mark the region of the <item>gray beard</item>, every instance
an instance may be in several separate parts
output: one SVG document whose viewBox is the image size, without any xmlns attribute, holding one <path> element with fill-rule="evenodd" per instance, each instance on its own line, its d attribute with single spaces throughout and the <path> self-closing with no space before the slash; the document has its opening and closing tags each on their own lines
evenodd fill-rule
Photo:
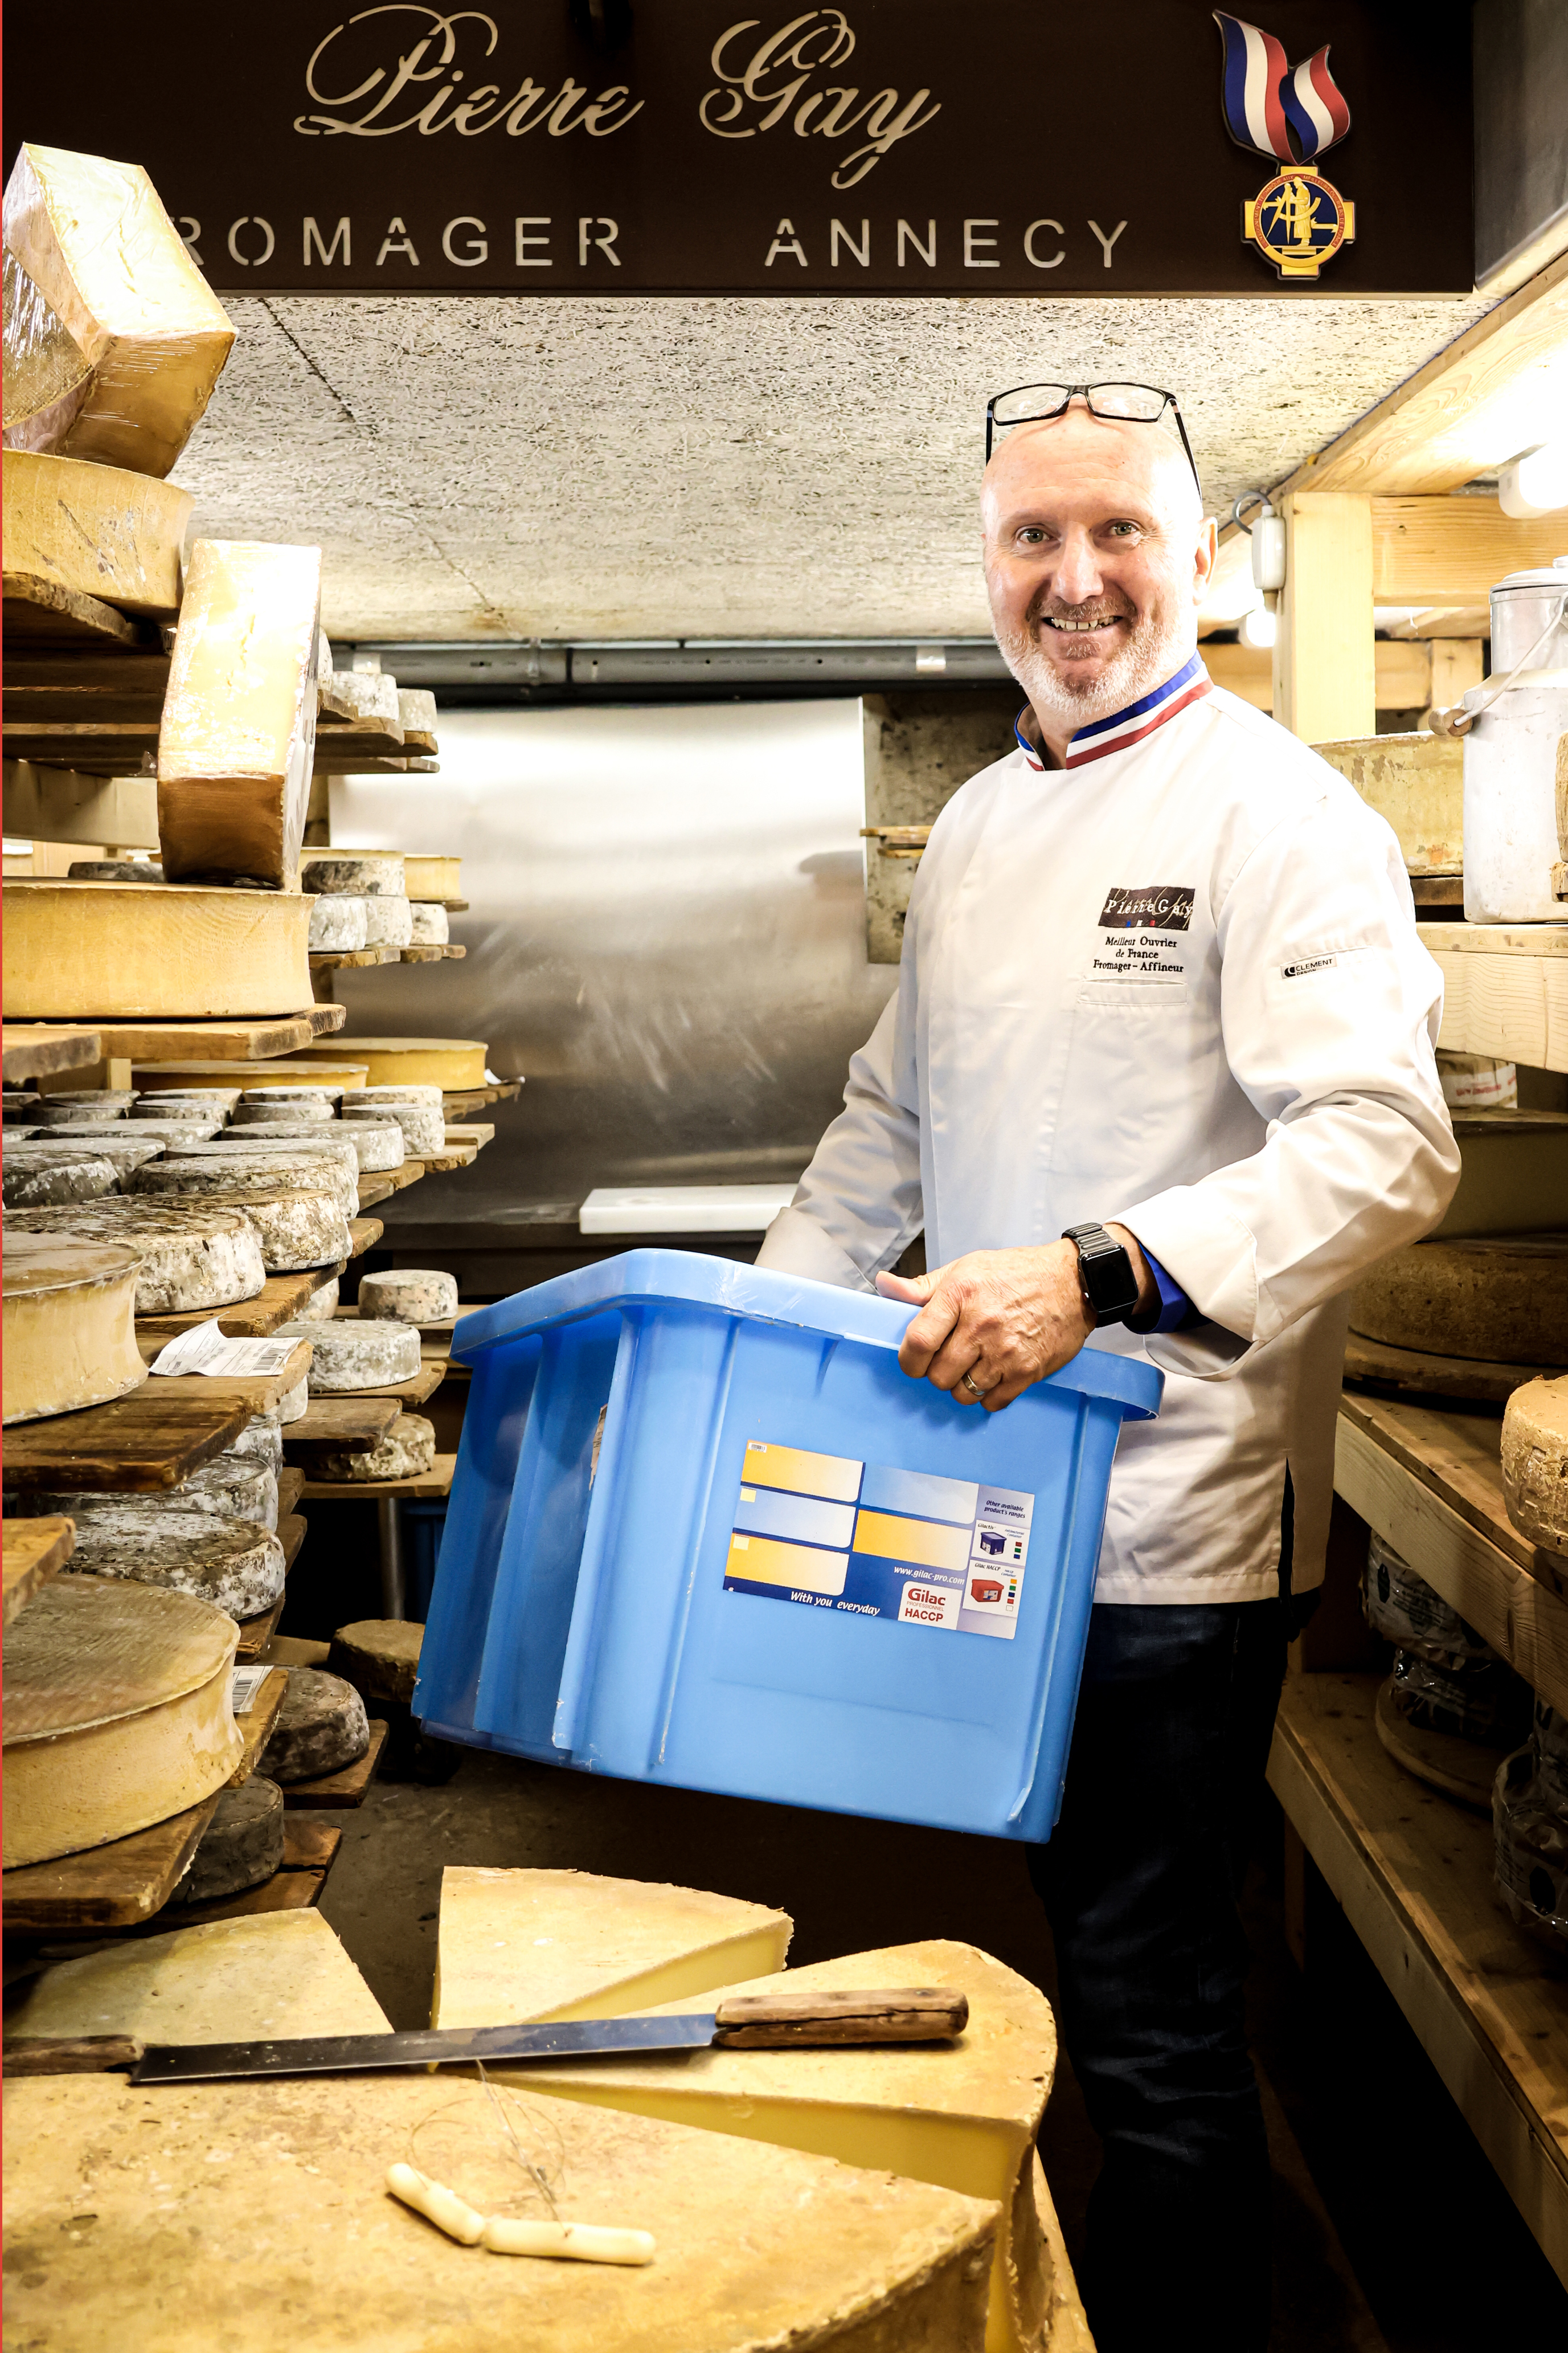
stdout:
<svg viewBox="0 0 1568 2353">
<path fill-rule="evenodd" d="M 1146 622 L 1091 681 L 1076 683 L 1070 671 L 1064 675 L 1043 652 L 1028 628 L 997 637 L 1006 664 L 1034 706 L 1077 729 L 1112 715 L 1159 686 L 1179 667 L 1184 651 L 1180 624 Z"/>
</svg>

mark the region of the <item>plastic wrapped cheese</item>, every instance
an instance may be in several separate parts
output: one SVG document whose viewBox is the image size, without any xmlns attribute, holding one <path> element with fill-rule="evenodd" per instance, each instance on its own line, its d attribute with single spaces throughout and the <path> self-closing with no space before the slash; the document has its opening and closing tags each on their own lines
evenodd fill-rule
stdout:
<svg viewBox="0 0 1568 2353">
<path fill-rule="evenodd" d="M 4 448 L 48 452 L 59 448 L 86 399 L 91 382 L 91 364 L 50 303 L 9 248 L 3 257 L 4 372 Z"/>
<path fill-rule="evenodd" d="M 4 201 L 4 239 L 93 367 L 89 390 L 62 444 L 68 455 L 163 478 L 172 469 L 205 407 L 233 343 L 234 331 L 141 166 L 40 145 L 23 145 L 12 169 Z"/>
</svg>

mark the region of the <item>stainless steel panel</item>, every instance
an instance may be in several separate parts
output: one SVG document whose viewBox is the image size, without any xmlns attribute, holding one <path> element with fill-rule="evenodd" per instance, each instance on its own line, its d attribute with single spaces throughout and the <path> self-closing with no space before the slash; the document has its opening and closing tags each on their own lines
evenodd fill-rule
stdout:
<svg viewBox="0 0 1568 2353">
<path fill-rule="evenodd" d="M 335 843 L 460 854 L 469 912 L 451 919 L 467 960 L 340 973 L 351 1032 L 484 1039 L 496 1074 L 527 1078 L 521 1104 L 497 1117 L 497 1137 L 472 1169 L 426 1181 L 377 1211 L 393 1229 L 418 1223 L 523 1228 L 566 1219 L 594 1185 L 793 1179 L 841 1103 L 847 1057 L 869 1032 L 897 976 L 865 958 L 863 723 L 858 700 L 782 703 L 440 712 L 440 776 L 331 779 L 331 831 Z"/>
</svg>

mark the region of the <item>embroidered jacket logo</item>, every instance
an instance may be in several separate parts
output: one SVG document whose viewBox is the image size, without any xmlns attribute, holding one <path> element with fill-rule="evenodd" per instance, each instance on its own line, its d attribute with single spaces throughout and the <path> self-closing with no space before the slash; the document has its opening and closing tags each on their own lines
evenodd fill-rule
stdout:
<svg viewBox="0 0 1568 2353">
<path fill-rule="evenodd" d="M 1099 919 L 1101 927 L 1124 930 L 1152 929 L 1185 931 L 1189 928 L 1194 896 L 1194 886 L 1154 885 L 1151 886 L 1113 886 L 1108 893 Z"/>
</svg>

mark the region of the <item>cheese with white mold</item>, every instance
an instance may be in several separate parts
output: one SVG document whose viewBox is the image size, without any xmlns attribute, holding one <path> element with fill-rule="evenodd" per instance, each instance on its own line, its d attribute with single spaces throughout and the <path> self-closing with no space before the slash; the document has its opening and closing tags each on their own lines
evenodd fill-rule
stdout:
<svg viewBox="0 0 1568 2353">
<path fill-rule="evenodd" d="M 527 2069 L 527 2095 L 571 2099 L 837 2158 L 846 2164 L 892 2172 L 998 2201 L 1004 2211 L 991 2285 L 986 2353 L 1035 2353 L 1047 2305 L 1048 2272 L 1033 2192 L 1034 2146 L 1056 2066 L 1056 2032 L 1051 2010 L 1038 1989 L 972 1946 L 937 1940 L 839 1957 L 704 1994 L 704 2007 L 726 1995 L 939 1985 L 963 1990 L 971 2005 L 966 2031 L 949 2044 L 781 2050 L 706 2048 L 643 2061 L 549 2064 Z M 668 2000 L 644 2006 L 655 2010 L 690 2007 Z M 503 2065 L 496 2073 L 521 2087 Z"/>
<path fill-rule="evenodd" d="M 436 1451 L 436 1430 L 428 1418 L 403 1412 L 373 1447 L 362 1452 L 323 1455 L 313 1474 L 324 1480 L 355 1483 L 425 1477 L 433 1470 Z"/>
<path fill-rule="evenodd" d="M 90 1146 L 83 1145 L 68 1155 L 56 1160 L 34 1161 L 13 1156 L 8 1149 L 0 1176 L 0 1196 L 5 1209 L 92 1201 L 117 1190 L 121 1175 L 111 1161 L 90 1155 Z"/>
<path fill-rule="evenodd" d="M 53 1233 L 123 1245 L 137 1253 L 136 1314 L 142 1316 L 189 1312 L 228 1305 L 258 1296 L 267 1280 L 260 1239 L 255 1224 L 240 1210 L 173 1206 L 142 1198 L 115 1195 L 95 1202 L 16 1212 L 11 1221 L 17 1230 Z"/>
<path fill-rule="evenodd" d="M 158 753 L 158 819 L 162 861 L 169 882 L 254 880 L 285 891 L 295 890 L 310 788 L 316 722 L 316 662 L 321 593 L 321 550 L 313 547 L 197 540 L 190 562 L 161 721 Z"/>
<path fill-rule="evenodd" d="M 45 1586 L 6 1630 L 5 1662 L 4 1862 L 7 1869 L 102 1845 L 183 1811 L 223 1786 L 240 1761 L 243 1746 L 230 1703 L 230 1676 L 238 1631 L 229 1616 L 184 1593 L 121 1583 L 79 1571 L 79 1543 L 69 1571 Z"/>
<path fill-rule="evenodd" d="M 331 1191 L 346 1219 L 358 1214 L 358 1163 L 353 1147 L 327 1139 L 248 1144 L 240 1131 L 184 1150 L 172 1149 L 163 1158 L 134 1171 L 130 1189 L 156 1195 L 199 1196 L 205 1193 L 268 1196 L 290 1187 Z"/>
<path fill-rule="evenodd" d="M 416 1377 L 422 1365 L 419 1334 L 410 1326 L 388 1321 L 336 1318 L 324 1324 L 310 1321 L 289 1323 L 278 1327 L 275 1336 L 310 1340 L 313 1353 L 308 1378 L 310 1394 L 341 1394 L 395 1385 Z"/>
<path fill-rule="evenodd" d="M 366 1756 L 370 1738 L 367 1715 L 360 1694 L 342 1678 L 316 1669 L 289 1668 L 288 1692 L 257 1769 L 286 1787 L 343 1769 Z"/>
<path fill-rule="evenodd" d="M 292 1179 L 281 1181 L 274 1191 L 239 1193 L 210 1191 L 201 1195 L 202 1206 L 239 1208 L 251 1219 L 259 1236 L 265 1270 L 268 1275 L 306 1271 L 332 1262 L 346 1261 L 352 1253 L 353 1236 L 336 1192 Z"/>
<path fill-rule="evenodd" d="M 5 575 L 74 596 L 87 596 L 151 620 L 172 621 L 180 608 L 180 553 L 193 502 L 191 492 L 114 465 L 84 463 L 73 457 L 5 449 L 2 460 Z M 92 887 L 61 878 L 60 888 L 79 891 Z M 148 884 L 131 885 L 142 899 L 153 895 Z"/>
<path fill-rule="evenodd" d="M 312 952 L 358 953 L 366 947 L 366 900 L 361 897 L 319 893 L 312 900 L 309 944 Z"/>
<path fill-rule="evenodd" d="M 89 389 L 61 445 L 71 455 L 161 478 L 171 470 L 205 409 L 234 342 L 234 331 L 142 166 L 41 145 L 23 145 L 11 172 L 4 202 L 4 239 L 68 330 L 93 371 Z"/>
<path fill-rule="evenodd" d="M 447 909 L 440 902 L 411 902 L 411 943 L 415 944 L 446 944 L 449 939 L 449 922 Z"/>
<path fill-rule="evenodd" d="M 403 1129 L 395 1120 L 390 1119 L 340 1121 L 333 1124 L 331 1134 L 353 1142 L 361 1174 L 381 1173 L 401 1167 L 408 1156 Z"/>
<path fill-rule="evenodd" d="M 405 897 L 404 861 L 401 853 L 341 851 L 328 848 L 305 850 L 301 865 L 301 887 L 306 892 L 362 898 L 383 896 Z"/>
<path fill-rule="evenodd" d="M 221 1518 L 252 1521 L 270 1531 L 277 1526 L 277 1481 L 272 1464 L 253 1451 L 238 1454 L 226 1450 L 205 1461 L 172 1486 L 150 1493 L 104 1491 L 35 1490 L 12 1499 L 9 1508 L 29 1516 L 58 1513 L 83 1523 L 90 1519 L 111 1518 L 121 1523 L 134 1521 L 152 1526 L 171 1508 Z"/>
<path fill-rule="evenodd" d="M 1531 1381 L 1513 1390 L 1505 1409 L 1501 1432 L 1501 1465 L 1506 1508 L 1513 1524 L 1532 1544 L 1568 1556 L 1568 1377 Z"/>
<path fill-rule="evenodd" d="M 341 1117 L 344 1124 L 369 1120 L 381 1121 L 390 1117 L 401 1129 L 407 1155 L 418 1158 L 432 1157 L 445 1150 L 445 1113 L 424 1104 L 389 1101 L 374 1105 L 344 1104 Z"/>
<path fill-rule="evenodd" d="M 409 944 L 412 938 L 412 916 L 410 903 L 405 897 L 382 895 L 365 898 L 365 944 L 367 947 L 401 948 Z"/>
<path fill-rule="evenodd" d="M 305 1908 L 216 1922 L 116 1944 L 106 1950 L 56 1963 L 20 1988 L 18 2004 L 7 2012 L 7 2036 L 72 2039 L 110 2034 L 174 2044 L 390 2031 L 389 2022 L 360 1973 L 319 1909 Z"/>
<path fill-rule="evenodd" d="M 361 1319 L 394 1319 L 417 1326 L 446 1321 L 457 1316 L 458 1305 L 458 1278 L 445 1271 L 415 1269 L 395 1269 L 368 1273 L 362 1278 L 357 1300 Z"/>
<path fill-rule="evenodd" d="M 69 1164 L 89 1152 L 93 1159 L 109 1161 L 121 1184 L 134 1167 L 163 1155 L 165 1148 L 163 1137 L 127 1127 L 121 1134 L 107 1134 L 89 1132 L 85 1141 L 58 1139 L 51 1133 L 25 1135 L 14 1143 L 15 1130 L 5 1129 L 5 1155 L 7 1165 L 39 1167 Z"/>
<path fill-rule="evenodd" d="M 106 1498 L 102 1506 L 83 1514 L 78 1524 L 72 1566 L 99 1577 L 123 1579 L 190 1596 L 240 1621 L 263 1614 L 283 1593 L 286 1560 L 278 1537 L 258 1523 L 227 1517 L 186 1504 L 127 1497 Z"/>
<path fill-rule="evenodd" d="M 304 1303 L 298 1311 L 297 1321 L 314 1322 L 331 1322 L 336 1314 L 340 1298 L 340 1278 L 335 1275 L 311 1292 Z"/>
<path fill-rule="evenodd" d="M 138 1261 L 133 1251 L 119 1246 L 68 1241 L 51 1235 L 16 1233 L 5 1238 L 0 1357 L 5 1425 L 49 1417 L 124 1396 L 149 1377 L 135 1340 L 134 1317 Z"/>
<path fill-rule="evenodd" d="M 309 1409 L 309 1385 L 307 1377 L 301 1378 L 293 1388 L 282 1393 L 279 1398 L 279 1427 L 285 1427 L 303 1418 Z"/>
</svg>

